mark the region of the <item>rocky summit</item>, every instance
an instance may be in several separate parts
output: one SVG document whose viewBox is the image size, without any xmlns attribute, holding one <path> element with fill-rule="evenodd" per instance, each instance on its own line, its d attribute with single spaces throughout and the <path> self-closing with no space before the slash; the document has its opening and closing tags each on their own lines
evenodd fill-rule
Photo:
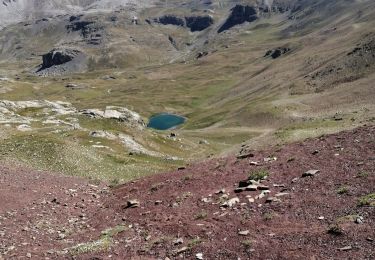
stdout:
<svg viewBox="0 0 375 260">
<path fill-rule="evenodd" d="M 327 259 L 374 259 L 375 153 L 374 141 L 375 103 L 375 1 L 369 0 L 116 0 L 2 0 L 0 8 L 0 259 Z"/>
</svg>

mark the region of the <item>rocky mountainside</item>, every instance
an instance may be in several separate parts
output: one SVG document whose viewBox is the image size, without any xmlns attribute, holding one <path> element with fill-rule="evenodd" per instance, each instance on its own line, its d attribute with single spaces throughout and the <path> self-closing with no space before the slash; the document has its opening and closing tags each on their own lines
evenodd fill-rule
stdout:
<svg viewBox="0 0 375 260">
<path fill-rule="evenodd" d="M 16 158 L 33 167 L 112 179 L 116 182 L 182 165 L 190 160 L 206 158 L 231 151 L 243 145 L 260 145 L 293 141 L 321 133 L 328 133 L 374 121 L 374 90 L 371 86 L 375 76 L 373 47 L 375 18 L 373 1 L 274 0 L 188 1 L 98 1 L 35 1 L 5 0 L 0 6 L 0 101 L 4 104 L 21 102 L 28 105 L 17 110 L 3 105 L 0 111 L 2 139 L 0 145 L 5 152 L 0 156 L 5 160 Z M 181 127 L 169 132 L 156 132 L 145 127 L 150 116 L 163 112 L 182 115 L 187 119 Z M 138 114 L 144 124 L 140 127 L 121 119 L 124 111 L 132 111 Z M 48 106 L 33 106 L 47 103 L 52 104 L 67 104 L 75 112 L 64 114 Z M 115 110 L 116 119 L 103 116 L 106 110 Z M 83 157 L 81 162 L 72 164 L 76 153 Z M 29 150 L 37 150 L 37 157 Z"/>
<path fill-rule="evenodd" d="M 61 0 L 63 1 L 53 0 L 3 0 L 0 9 L 0 22 L 2 27 L 6 26 L 13 23 L 30 21 L 55 16 L 68 14 L 72 15 L 81 13 L 98 11 L 99 12 L 111 11 L 117 8 L 138 8 L 147 6 L 153 3 L 153 0 L 138 0 L 140 1 L 132 0 Z"/>
<path fill-rule="evenodd" d="M 375 31 L 375 0 L 33 0 L 2 0 L 0 8 L 0 259 L 240 259 L 370 259 L 374 259 L 374 213 Z M 161 118 L 178 119 L 174 127 L 166 130 L 151 128 L 149 122 Z M 72 176 L 53 175 L 50 171 Z"/>
<path fill-rule="evenodd" d="M 370 126 L 276 148 L 248 153 L 237 157 L 222 158 L 192 165 L 184 169 L 131 182 L 111 189 L 103 184 L 93 184 L 78 178 L 64 177 L 17 167 L 9 168 L 0 165 L 0 183 L 5 184 L 0 191 L 0 257 L 8 258 L 99 259 L 260 259 L 304 259 L 308 256 L 324 259 L 373 259 L 375 255 L 374 247 L 375 201 L 374 185 L 375 181 L 375 128 Z"/>
</svg>

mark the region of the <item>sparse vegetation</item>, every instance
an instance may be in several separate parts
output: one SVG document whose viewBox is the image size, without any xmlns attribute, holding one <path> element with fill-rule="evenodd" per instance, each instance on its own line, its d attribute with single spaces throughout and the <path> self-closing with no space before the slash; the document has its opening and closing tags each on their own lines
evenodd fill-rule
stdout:
<svg viewBox="0 0 375 260">
<path fill-rule="evenodd" d="M 102 234 L 99 240 L 94 241 L 85 243 L 82 243 L 68 249 L 68 252 L 73 255 L 77 255 L 96 252 L 109 250 L 113 243 L 113 237 L 127 229 L 123 226 L 116 226 L 116 227 L 108 229 L 102 232 Z"/>
<path fill-rule="evenodd" d="M 340 187 L 336 190 L 337 194 L 341 195 L 349 193 L 349 187 L 345 186 L 342 186 Z"/>
<path fill-rule="evenodd" d="M 358 202 L 358 206 L 368 206 L 375 207 L 375 193 L 371 193 L 371 194 L 366 195 L 359 198 Z"/>
<path fill-rule="evenodd" d="M 336 221 L 338 223 L 353 222 L 355 222 L 360 216 L 356 214 L 350 214 L 352 215 L 348 215 L 337 218 Z"/>
<path fill-rule="evenodd" d="M 338 236 L 338 235 L 342 235 L 343 233 L 343 229 L 336 223 L 331 225 L 328 228 L 327 233 Z"/>
<path fill-rule="evenodd" d="M 183 182 L 184 181 L 188 181 L 192 179 L 193 177 L 193 175 L 191 174 L 189 174 L 182 177 Z"/>
<path fill-rule="evenodd" d="M 271 212 L 267 212 L 263 214 L 263 218 L 265 221 L 269 221 L 273 219 L 275 217 L 275 213 Z"/>
<path fill-rule="evenodd" d="M 194 218 L 196 220 L 202 220 L 207 218 L 208 214 L 206 211 L 201 211 L 201 212 L 195 215 Z"/>
<path fill-rule="evenodd" d="M 251 248 L 252 244 L 253 244 L 252 240 L 245 240 L 241 242 L 242 244 L 246 249 Z"/>
<path fill-rule="evenodd" d="M 187 245 L 188 248 L 191 249 L 200 244 L 202 241 L 199 237 L 197 237 L 193 239 L 188 242 Z"/>
<path fill-rule="evenodd" d="M 269 172 L 267 170 L 263 169 L 259 170 L 257 170 L 250 173 L 248 179 L 251 180 L 259 181 L 265 179 L 269 174 Z"/>
<path fill-rule="evenodd" d="M 359 172 L 357 176 L 357 178 L 367 178 L 369 175 L 369 173 L 365 171 L 361 171 L 363 172 Z"/>
</svg>

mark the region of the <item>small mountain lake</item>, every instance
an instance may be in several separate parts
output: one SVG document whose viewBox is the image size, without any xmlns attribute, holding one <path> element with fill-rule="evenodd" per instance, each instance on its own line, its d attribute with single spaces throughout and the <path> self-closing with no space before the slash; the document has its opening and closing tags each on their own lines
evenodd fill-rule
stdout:
<svg viewBox="0 0 375 260">
<path fill-rule="evenodd" d="M 162 114 L 157 114 L 151 117 L 147 126 L 147 127 L 159 130 L 165 130 L 173 128 L 184 123 L 186 119 L 184 117 L 172 114 L 166 113 L 160 113 Z"/>
</svg>

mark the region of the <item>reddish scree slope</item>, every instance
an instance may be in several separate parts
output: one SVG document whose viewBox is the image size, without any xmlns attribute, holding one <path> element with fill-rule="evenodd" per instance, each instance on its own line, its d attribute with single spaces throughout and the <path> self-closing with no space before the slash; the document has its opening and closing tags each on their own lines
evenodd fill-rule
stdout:
<svg viewBox="0 0 375 260">
<path fill-rule="evenodd" d="M 366 126 L 357 129 L 268 150 L 253 152 L 255 157 L 240 159 L 231 157 L 212 160 L 187 167 L 183 170 L 153 176 L 126 184 L 111 190 L 103 186 L 93 186 L 83 180 L 18 169 L 0 168 L 1 184 L 0 195 L 2 199 L 0 203 L 0 252 L 4 259 L 26 257 L 38 258 L 115 259 L 172 259 L 179 258 L 194 259 L 203 255 L 204 259 L 375 259 L 375 200 L 368 199 L 368 205 L 359 205 L 360 197 L 375 193 L 375 126 Z M 111 248 L 97 252 L 98 247 L 94 247 L 80 255 L 68 249 L 80 243 L 98 240 L 103 229 L 124 225 L 126 229 L 113 237 Z M 248 197 L 256 198 L 262 191 L 233 192 L 240 181 L 247 179 L 249 173 L 263 169 L 270 175 L 261 183 L 269 187 L 270 193 L 252 203 Z M 236 197 L 240 201 L 231 207 L 221 208 L 221 203 Z M 321 170 L 315 176 L 302 178 L 302 173 L 312 169 Z M 127 201 L 135 199 L 140 202 L 138 208 L 125 208 Z M 276 197 L 281 201 L 265 202 L 268 198 L 282 192 L 284 196 Z M 265 157 L 276 157 L 277 159 L 265 163 Z M 259 162 L 259 166 L 251 165 L 251 161 Z M 37 176 L 44 181 L 32 181 Z M 224 194 L 215 194 L 224 189 Z"/>
</svg>

